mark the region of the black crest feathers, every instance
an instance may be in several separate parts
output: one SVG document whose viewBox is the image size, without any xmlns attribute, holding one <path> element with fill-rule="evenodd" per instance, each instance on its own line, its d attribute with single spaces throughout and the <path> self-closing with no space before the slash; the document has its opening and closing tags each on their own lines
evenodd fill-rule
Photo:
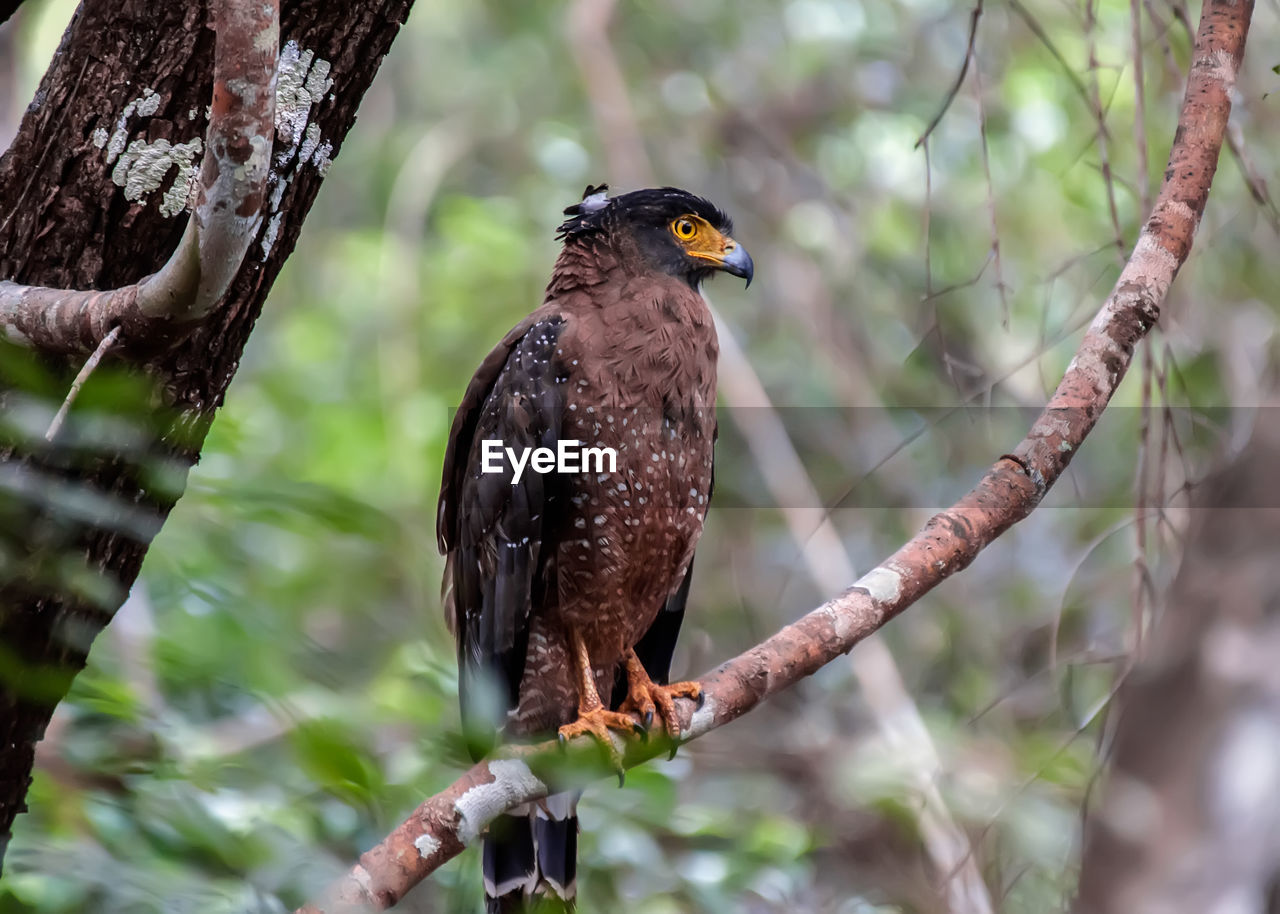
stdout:
<svg viewBox="0 0 1280 914">
<path fill-rule="evenodd" d="M 608 184 L 586 186 L 582 201 L 564 209 L 565 220 L 557 229 L 557 240 L 563 240 L 600 230 L 618 219 L 641 224 L 661 224 L 666 220 L 690 213 L 698 215 L 725 234 L 732 234 L 732 223 L 728 216 L 706 199 L 674 187 L 653 188 L 634 191 L 611 198 L 607 196 Z"/>
<path fill-rule="evenodd" d="M 600 185 L 588 185 L 584 191 L 581 202 L 565 208 L 563 212 L 568 218 L 557 229 L 557 240 L 561 240 L 572 235 L 579 234 L 597 226 L 600 221 L 599 215 L 613 203 L 607 198 L 608 184 Z"/>
</svg>

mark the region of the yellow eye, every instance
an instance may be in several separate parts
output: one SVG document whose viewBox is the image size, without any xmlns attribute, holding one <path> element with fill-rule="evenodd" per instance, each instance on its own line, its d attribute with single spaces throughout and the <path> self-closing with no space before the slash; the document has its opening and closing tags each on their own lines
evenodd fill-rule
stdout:
<svg viewBox="0 0 1280 914">
<path fill-rule="evenodd" d="M 691 219 L 681 217 L 672 223 L 672 230 L 677 237 L 682 240 L 687 241 L 693 238 L 697 232 L 697 226 Z"/>
</svg>

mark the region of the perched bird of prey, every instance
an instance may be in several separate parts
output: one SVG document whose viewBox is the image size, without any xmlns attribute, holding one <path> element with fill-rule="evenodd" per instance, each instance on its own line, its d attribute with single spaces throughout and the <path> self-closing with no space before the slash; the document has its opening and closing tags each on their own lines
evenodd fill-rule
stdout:
<svg viewBox="0 0 1280 914">
<path fill-rule="evenodd" d="M 444 465 L 436 533 L 445 560 L 446 609 L 457 640 L 464 723 L 501 729 L 504 738 L 525 740 L 590 733 L 611 747 L 608 730 L 653 726 L 655 714 L 672 738 L 678 734 L 673 698 L 699 696 L 696 683 L 665 684 L 686 601 L 694 552 L 711 496 L 718 342 L 700 283 L 719 270 L 751 281 L 753 260 L 732 237 L 729 217 L 705 199 L 675 188 L 646 189 L 610 198 L 603 187 L 590 188 L 558 229 L 563 245 L 541 305 L 513 328 L 479 366 L 454 417 Z M 488 912 L 526 911 L 532 902 L 570 911 L 574 900 L 577 832 L 576 795 L 560 794 L 500 817 L 484 839 L 483 864 Z M 519 458 L 538 448 L 567 456 L 549 473 Z"/>
</svg>

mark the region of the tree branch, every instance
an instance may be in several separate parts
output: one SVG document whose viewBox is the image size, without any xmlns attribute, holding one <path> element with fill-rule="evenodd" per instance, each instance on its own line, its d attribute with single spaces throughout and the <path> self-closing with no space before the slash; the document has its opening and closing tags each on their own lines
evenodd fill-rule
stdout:
<svg viewBox="0 0 1280 914">
<path fill-rule="evenodd" d="M 1095 425 L 1129 367 L 1136 344 L 1154 325 L 1169 287 L 1187 257 L 1209 194 L 1230 111 L 1230 94 L 1240 64 L 1253 7 L 1253 0 L 1206 0 L 1179 120 L 1163 184 L 1154 208 L 1114 288 L 1094 320 L 1052 398 L 1013 453 L 1000 458 L 977 485 L 955 505 L 933 517 L 920 533 L 842 594 L 700 679 L 706 698 L 699 709 L 686 699 L 678 702 L 681 742 L 692 740 L 738 718 L 764 700 L 844 654 L 951 575 L 967 567 L 984 547 L 1036 508 Z M 555 743 L 509 750 L 509 757 L 477 764 L 445 790 L 427 800 L 328 891 L 325 901 L 299 909 L 299 914 L 386 910 L 429 874 L 474 842 L 493 818 L 512 807 L 545 796 L 563 752 Z M 659 753 L 661 744 L 627 741 L 626 764 L 633 765 Z"/>
<path fill-rule="evenodd" d="M 107 291 L 79 291 L 27 286 L 0 280 L 0 331 L 13 340 L 49 352 L 92 353 L 115 327 L 121 327 L 122 344 L 170 336 L 170 328 L 188 326 L 207 315 L 227 292 L 260 225 L 273 141 L 279 37 L 279 0 L 221 0 L 214 5 L 214 22 L 217 35 L 211 112 L 194 209 L 175 252 L 158 272 L 130 285 Z"/>
</svg>

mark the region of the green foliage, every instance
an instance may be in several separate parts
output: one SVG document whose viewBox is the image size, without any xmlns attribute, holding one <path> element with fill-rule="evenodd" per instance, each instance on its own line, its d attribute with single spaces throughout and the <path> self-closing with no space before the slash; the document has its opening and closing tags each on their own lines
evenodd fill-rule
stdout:
<svg viewBox="0 0 1280 914">
<path fill-rule="evenodd" d="M 0 912 L 282 911 L 302 902 L 464 767 L 452 642 L 440 614 L 434 502 L 452 408 L 480 358 L 538 300 L 555 252 L 552 229 L 586 183 L 614 179 L 557 3 L 417 1 L 274 291 L 184 495 L 156 541 L 131 600 L 101 638 L 50 730 L 0 884 Z M 930 1 L 647 2 L 620 5 L 611 32 L 656 179 L 706 193 L 731 212 L 759 273 L 749 292 L 720 281 L 709 290 L 759 371 L 859 568 L 876 563 L 1018 441 L 1119 270 L 1095 121 L 1076 86 L 1099 82 L 1120 234 L 1130 246 L 1142 219 L 1140 180 L 1159 181 L 1181 91 L 1160 43 L 1185 67 L 1188 39 L 1175 27 L 1157 39 L 1145 20 L 1147 163 L 1138 161 L 1127 2 L 1102 0 L 1091 38 L 1076 5 L 1029 4 L 1071 75 L 1009 6 L 986 4 L 971 73 L 922 152 L 914 144 L 945 98 L 965 53 L 969 8 Z M 1060 911 L 1073 886 L 1079 809 L 1099 765 L 1096 750 L 1116 663 L 1132 644 L 1133 494 L 1142 394 L 1137 373 L 1044 508 L 884 633 L 940 749 L 942 794 L 969 835 L 1003 912 Z M 603 781 L 582 799 L 581 886 L 584 911 L 920 913 L 939 910 L 920 845 L 911 768 L 875 731 L 844 661 L 736 724 L 629 776 L 622 791 Z M 1230 160 L 1224 160 L 1193 259 L 1179 279 L 1154 346 L 1184 450 L 1167 449 L 1167 489 L 1197 479 L 1243 418 L 1211 410 L 1235 401 L 1274 343 L 1274 238 Z M 817 604 L 817 594 L 731 418 L 723 418 L 718 485 L 676 673 L 697 675 Z M 143 471 L 180 486 L 171 466 L 145 455 L 149 417 L 114 412 L 124 378 L 105 370 L 86 391 L 68 429 L 90 454 L 96 435 L 137 439 Z M 0 384 L 27 395 L 31 410 L 5 409 L 0 437 L 40 435 L 63 393 L 37 363 L 6 350 L 0 357 Z M 1243 74 L 1237 118 L 1261 174 L 1276 172 L 1274 80 L 1264 55 Z M 405 911 L 478 911 L 478 862 L 470 851 L 403 902 Z M 33 80 L 69 14 L 68 2 L 25 3 L 21 71 Z M 1148 546 L 1157 582 L 1167 577 L 1168 528 Z M 1256 35 L 1275 33 L 1274 9 L 1259 7 Z M 1001 273 L 990 256 L 992 215 L 999 228 Z"/>
</svg>

